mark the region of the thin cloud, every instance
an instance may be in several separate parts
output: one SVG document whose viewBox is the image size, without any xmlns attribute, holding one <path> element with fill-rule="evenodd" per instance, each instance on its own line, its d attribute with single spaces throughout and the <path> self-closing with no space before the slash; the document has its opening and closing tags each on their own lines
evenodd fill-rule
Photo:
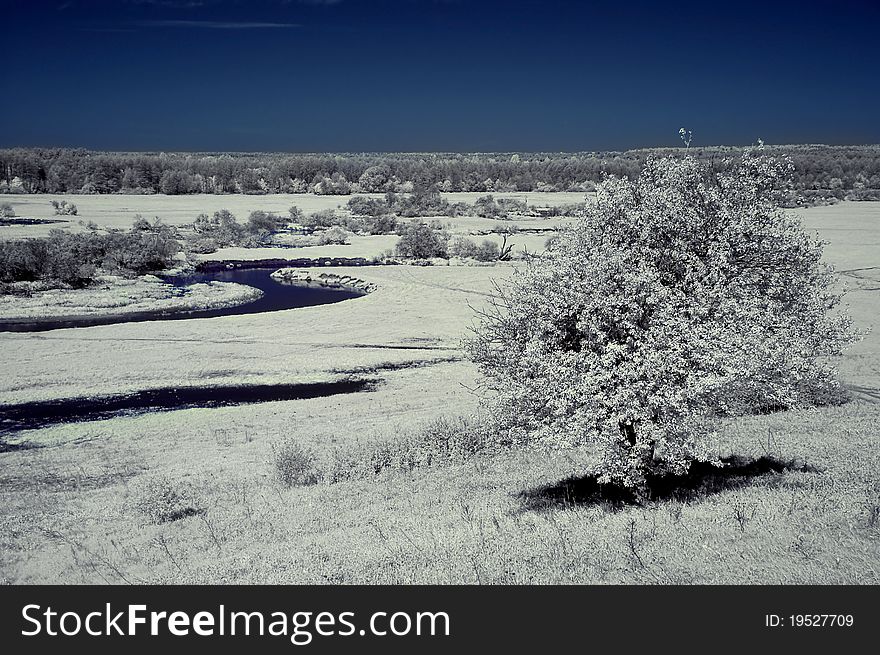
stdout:
<svg viewBox="0 0 880 655">
<path fill-rule="evenodd" d="M 205 5 L 205 0 L 128 0 L 129 4 L 140 5 L 147 5 L 172 8 L 175 9 L 185 9 L 201 7 Z"/>
<path fill-rule="evenodd" d="M 300 24 L 290 23 L 263 22 L 223 21 L 176 20 L 148 20 L 146 21 L 141 21 L 137 24 L 146 27 L 162 27 L 195 28 L 226 30 L 273 29 L 283 29 L 300 27 Z"/>
</svg>

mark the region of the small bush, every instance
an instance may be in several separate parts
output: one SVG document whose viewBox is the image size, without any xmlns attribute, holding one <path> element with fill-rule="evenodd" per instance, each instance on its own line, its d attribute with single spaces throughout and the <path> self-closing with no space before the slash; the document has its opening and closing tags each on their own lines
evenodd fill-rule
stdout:
<svg viewBox="0 0 880 655">
<path fill-rule="evenodd" d="M 349 233 L 340 227 L 334 226 L 322 232 L 318 237 L 318 245 L 344 245 L 349 243 Z"/>
<path fill-rule="evenodd" d="M 248 218 L 247 230 L 253 234 L 270 233 L 277 231 L 282 227 L 286 221 L 277 215 L 259 210 L 251 212 Z"/>
<path fill-rule="evenodd" d="M 408 258 L 425 259 L 447 256 L 446 248 L 447 240 L 443 233 L 437 232 L 429 226 L 417 221 L 413 221 L 403 226 L 400 232 L 401 237 L 396 246 L 396 251 L 399 256 Z"/>
<path fill-rule="evenodd" d="M 208 254 L 216 252 L 218 249 L 218 245 L 215 239 L 208 237 L 203 237 L 199 238 L 192 238 L 187 241 L 187 250 L 192 253 L 201 254 Z"/>
<path fill-rule="evenodd" d="M 262 212 L 255 212 L 251 215 L 257 214 L 253 221 L 249 221 L 248 227 L 242 226 L 228 209 L 220 209 L 211 216 L 203 213 L 197 216 L 193 224 L 193 229 L 195 233 L 205 238 L 209 238 L 215 242 L 218 247 L 243 246 L 259 240 L 260 226 L 265 222 L 278 219 L 273 215 Z"/>
<path fill-rule="evenodd" d="M 464 237 L 458 237 L 449 243 L 448 252 L 450 257 L 469 258 L 484 262 L 491 262 L 498 261 L 501 256 L 501 250 L 498 245 L 493 241 L 486 239 L 479 245 L 473 241 Z"/>
<path fill-rule="evenodd" d="M 300 208 L 296 206 L 291 206 L 288 211 L 289 213 L 289 218 L 290 222 L 299 224 L 302 223 L 303 218 L 304 214 Z"/>
<path fill-rule="evenodd" d="M 479 261 L 487 262 L 499 260 L 501 252 L 498 244 L 490 240 L 486 239 L 480 245 L 473 257 Z"/>
<path fill-rule="evenodd" d="M 329 209 L 318 212 L 314 212 L 301 218 L 300 223 L 303 227 L 312 230 L 320 228 L 330 227 L 339 223 L 339 218 L 336 214 L 335 210 Z"/>
<path fill-rule="evenodd" d="M 191 516 L 204 513 L 204 509 L 192 488 L 187 485 L 176 482 L 163 475 L 156 475 L 138 481 L 133 485 L 132 494 L 132 507 L 152 523 L 157 524 L 172 522 Z"/>
<path fill-rule="evenodd" d="M 399 228 L 399 221 L 393 216 L 387 214 L 365 221 L 367 232 L 372 235 L 387 234 L 394 234 Z"/>
<path fill-rule="evenodd" d="M 272 445 L 272 462 L 277 480 L 287 487 L 312 485 L 316 483 L 319 477 L 315 465 L 315 459 L 313 453 L 292 439 L 286 439 Z"/>
<path fill-rule="evenodd" d="M 497 204 L 505 214 L 526 214 L 528 209 L 526 201 L 513 198 L 501 198 L 497 200 Z"/>
<path fill-rule="evenodd" d="M 475 257 L 480 247 L 472 240 L 465 237 L 455 237 L 448 245 L 448 253 L 450 257 L 467 258 L 471 258 Z"/>
<path fill-rule="evenodd" d="M 474 208 L 477 216 L 486 218 L 505 219 L 508 217 L 508 209 L 495 201 L 493 195 L 487 195 L 479 198 L 475 201 Z"/>
<path fill-rule="evenodd" d="M 348 201 L 347 206 L 353 215 L 362 216 L 378 217 L 389 212 L 389 208 L 386 202 L 380 199 L 369 198 L 362 196 L 354 196 Z"/>
<path fill-rule="evenodd" d="M 7 202 L 3 202 L 5 203 L 0 204 L 0 218 L 11 218 L 15 217 L 15 212 L 11 204 Z"/>
<path fill-rule="evenodd" d="M 66 202 L 66 200 L 58 201 L 53 200 L 49 202 L 53 206 L 55 215 L 77 215 L 78 210 L 75 204 Z"/>
</svg>

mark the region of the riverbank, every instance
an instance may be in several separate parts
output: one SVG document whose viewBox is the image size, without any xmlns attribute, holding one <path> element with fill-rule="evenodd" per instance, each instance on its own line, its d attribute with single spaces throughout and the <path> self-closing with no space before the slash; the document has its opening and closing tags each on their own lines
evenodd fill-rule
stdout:
<svg viewBox="0 0 880 655">
<path fill-rule="evenodd" d="M 367 293 L 374 291 L 377 287 L 372 283 L 350 275 L 321 272 L 313 272 L 307 269 L 303 270 L 288 267 L 280 269 L 271 274 L 271 277 L 283 283 L 290 283 L 314 285 L 332 288 L 347 288 Z"/>
<path fill-rule="evenodd" d="M 214 282 L 200 283 L 184 286 L 176 286 L 151 275 L 128 279 L 119 276 L 107 275 L 98 277 L 94 286 L 82 289 L 52 289 L 34 290 L 28 295 L 0 295 L 0 321 L 30 320 L 137 314 L 151 312 L 197 311 L 229 307 L 255 300 L 263 295 L 260 290 L 241 284 L 226 282 Z"/>
</svg>

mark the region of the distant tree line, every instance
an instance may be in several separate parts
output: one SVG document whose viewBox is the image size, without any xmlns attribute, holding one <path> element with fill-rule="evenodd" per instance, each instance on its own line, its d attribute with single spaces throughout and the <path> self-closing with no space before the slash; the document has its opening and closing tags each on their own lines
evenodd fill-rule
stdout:
<svg viewBox="0 0 880 655">
<path fill-rule="evenodd" d="M 353 153 L 349 154 L 217 153 L 133 153 L 95 152 L 78 149 L 18 148 L 0 150 L 0 192 L 53 193 L 229 194 L 302 193 L 345 195 L 356 193 L 411 193 L 414 188 L 435 188 L 440 192 L 589 191 L 606 173 L 634 178 L 641 170 L 649 154 L 664 156 L 681 154 L 681 149 L 648 149 L 619 152 L 577 153 Z M 789 156 L 795 165 L 794 188 L 807 192 L 820 190 L 833 197 L 877 197 L 880 189 L 880 146 L 843 146 L 799 145 L 766 147 L 768 154 Z M 709 163 L 740 155 L 742 149 L 722 147 L 690 148 L 690 154 Z"/>
</svg>

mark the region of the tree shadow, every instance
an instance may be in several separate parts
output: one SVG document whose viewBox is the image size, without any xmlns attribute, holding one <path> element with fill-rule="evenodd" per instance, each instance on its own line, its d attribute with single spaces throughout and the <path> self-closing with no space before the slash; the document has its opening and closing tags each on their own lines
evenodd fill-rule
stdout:
<svg viewBox="0 0 880 655">
<path fill-rule="evenodd" d="M 601 506 L 607 511 L 618 511 L 628 506 L 668 500 L 691 502 L 719 493 L 744 487 L 760 482 L 766 486 L 778 486 L 786 472 L 818 473 L 818 469 L 806 463 L 795 460 L 783 460 L 769 455 L 753 459 L 735 456 L 721 458 L 722 468 L 703 462 L 694 462 L 686 475 L 648 475 L 645 495 L 639 496 L 633 489 L 613 484 L 600 484 L 595 475 L 568 478 L 560 482 L 521 492 L 518 496 L 523 500 L 523 509 L 532 511 L 587 506 Z"/>
<path fill-rule="evenodd" d="M 15 452 L 15 451 L 37 449 L 37 445 L 27 441 L 18 443 L 8 443 L 0 437 L 0 453 Z"/>
</svg>

